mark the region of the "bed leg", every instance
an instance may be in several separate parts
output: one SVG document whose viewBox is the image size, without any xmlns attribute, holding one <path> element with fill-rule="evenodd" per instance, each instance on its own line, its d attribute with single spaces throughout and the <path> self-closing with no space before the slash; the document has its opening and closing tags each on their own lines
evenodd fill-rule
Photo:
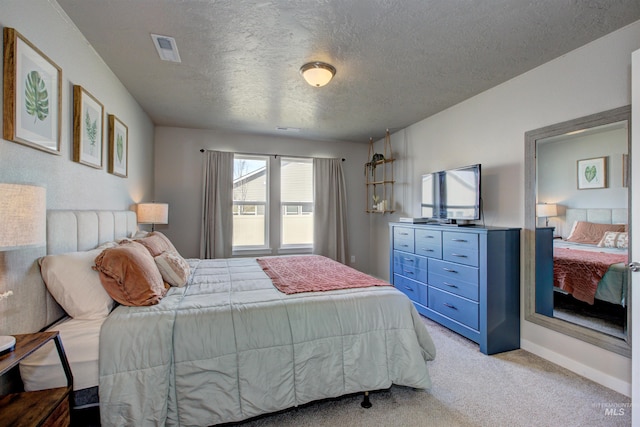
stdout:
<svg viewBox="0 0 640 427">
<path fill-rule="evenodd" d="M 372 406 L 372 405 L 369 398 L 369 392 L 367 391 L 368 392 L 364 392 L 364 397 L 362 402 L 361 405 L 364 408 L 371 408 Z"/>
</svg>

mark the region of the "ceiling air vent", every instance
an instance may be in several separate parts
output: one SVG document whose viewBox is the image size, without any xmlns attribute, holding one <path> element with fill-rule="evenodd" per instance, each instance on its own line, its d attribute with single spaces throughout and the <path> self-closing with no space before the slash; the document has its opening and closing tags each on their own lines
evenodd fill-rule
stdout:
<svg viewBox="0 0 640 427">
<path fill-rule="evenodd" d="M 159 55 L 162 60 L 180 63 L 181 61 L 178 51 L 175 39 L 172 37 L 154 34 L 151 34 L 154 44 Z"/>
</svg>

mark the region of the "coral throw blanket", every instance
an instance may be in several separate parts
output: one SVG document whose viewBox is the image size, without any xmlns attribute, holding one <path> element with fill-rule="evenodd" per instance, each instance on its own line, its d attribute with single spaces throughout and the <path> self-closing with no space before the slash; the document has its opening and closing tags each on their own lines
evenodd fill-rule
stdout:
<svg viewBox="0 0 640 427">
<path fill-rule="evenodd" d="M 572 294 L 577 299 L 593 305 L 598 284 L 611 265 L 618 263 L 622 263 L 627 262 L 628 255 L 586 251 L 564 248 L 554 248 L 554 286 Z"/>
<path fill-rule="evenodd" d="M 260 258 L 256 260 L 265 273 L 272 279 L 273 283 L 278 290 L 286 294 L 321 291 L 376 286 L 391 286 L 390 284 L 323 256 L 315 255 L 307 256 L 292 256 Z"/>
</svg>

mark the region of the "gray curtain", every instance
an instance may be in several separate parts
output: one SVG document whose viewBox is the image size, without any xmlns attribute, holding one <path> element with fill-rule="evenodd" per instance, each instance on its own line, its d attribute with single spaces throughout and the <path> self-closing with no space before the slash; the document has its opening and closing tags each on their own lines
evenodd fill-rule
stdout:
<svg viewBox="0 0 640 427">
<path fill-rule="evenodd" d="M 313 158 L 314 181 L 314 242 L 313 253 L 328 257 L 344 264 L 347 264 L 348 250 L 346 188 L 341 159 L 329 159 Z"/>
<path fill-rule="evenodd" d="M 200 259 L 217 258 L 229 258 L 232 254 L 232 241 L 233 219 L 232 215 L 233 197 L 233 166 L 234 154 L 229 152 L 206 151 L 205 155 L 203 179 L 203 204 L 200 249 Z"/>
</svg>

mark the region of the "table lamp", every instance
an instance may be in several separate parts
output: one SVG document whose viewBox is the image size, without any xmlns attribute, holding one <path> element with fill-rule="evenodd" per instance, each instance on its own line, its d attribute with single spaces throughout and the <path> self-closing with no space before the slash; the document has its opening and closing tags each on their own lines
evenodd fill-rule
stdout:
<svg viewBox="0 0 640 427">
<path fill-rule="evenodd" d="M 150 203 L 139 203 L 137 206 L 137 218 L 138 224 L 152 224 L 152 232 L 155 228 L 155 224 L 168 224 L 168 203 L 158 203 L 152 202 Z"/>
<path fill-rule="evenodd" d="M 46 242 L 46 192 L 45 188 L 32 185 L 0 183 L 0 233 L 0 251 L 9 251 L 32 247 L 43 246 Z M 15 338 L 11 336 L 0 336 L 0 355 L 12 351 L 15 347 Z M 10 296 L 14 293 L 10 290 L 0 293 L 0 301 Z"/>
<path fill-rule="evenodd" d="M 558 205 L 554 204 L 541 203 L 536 205 L 536 213 L 537 217 L 541 218 L 545 218 L 545 227 L 549 227 L 549 222 L 548 218 L 551 217 L 557 216 L 557 206 Z"/>
</svg>

